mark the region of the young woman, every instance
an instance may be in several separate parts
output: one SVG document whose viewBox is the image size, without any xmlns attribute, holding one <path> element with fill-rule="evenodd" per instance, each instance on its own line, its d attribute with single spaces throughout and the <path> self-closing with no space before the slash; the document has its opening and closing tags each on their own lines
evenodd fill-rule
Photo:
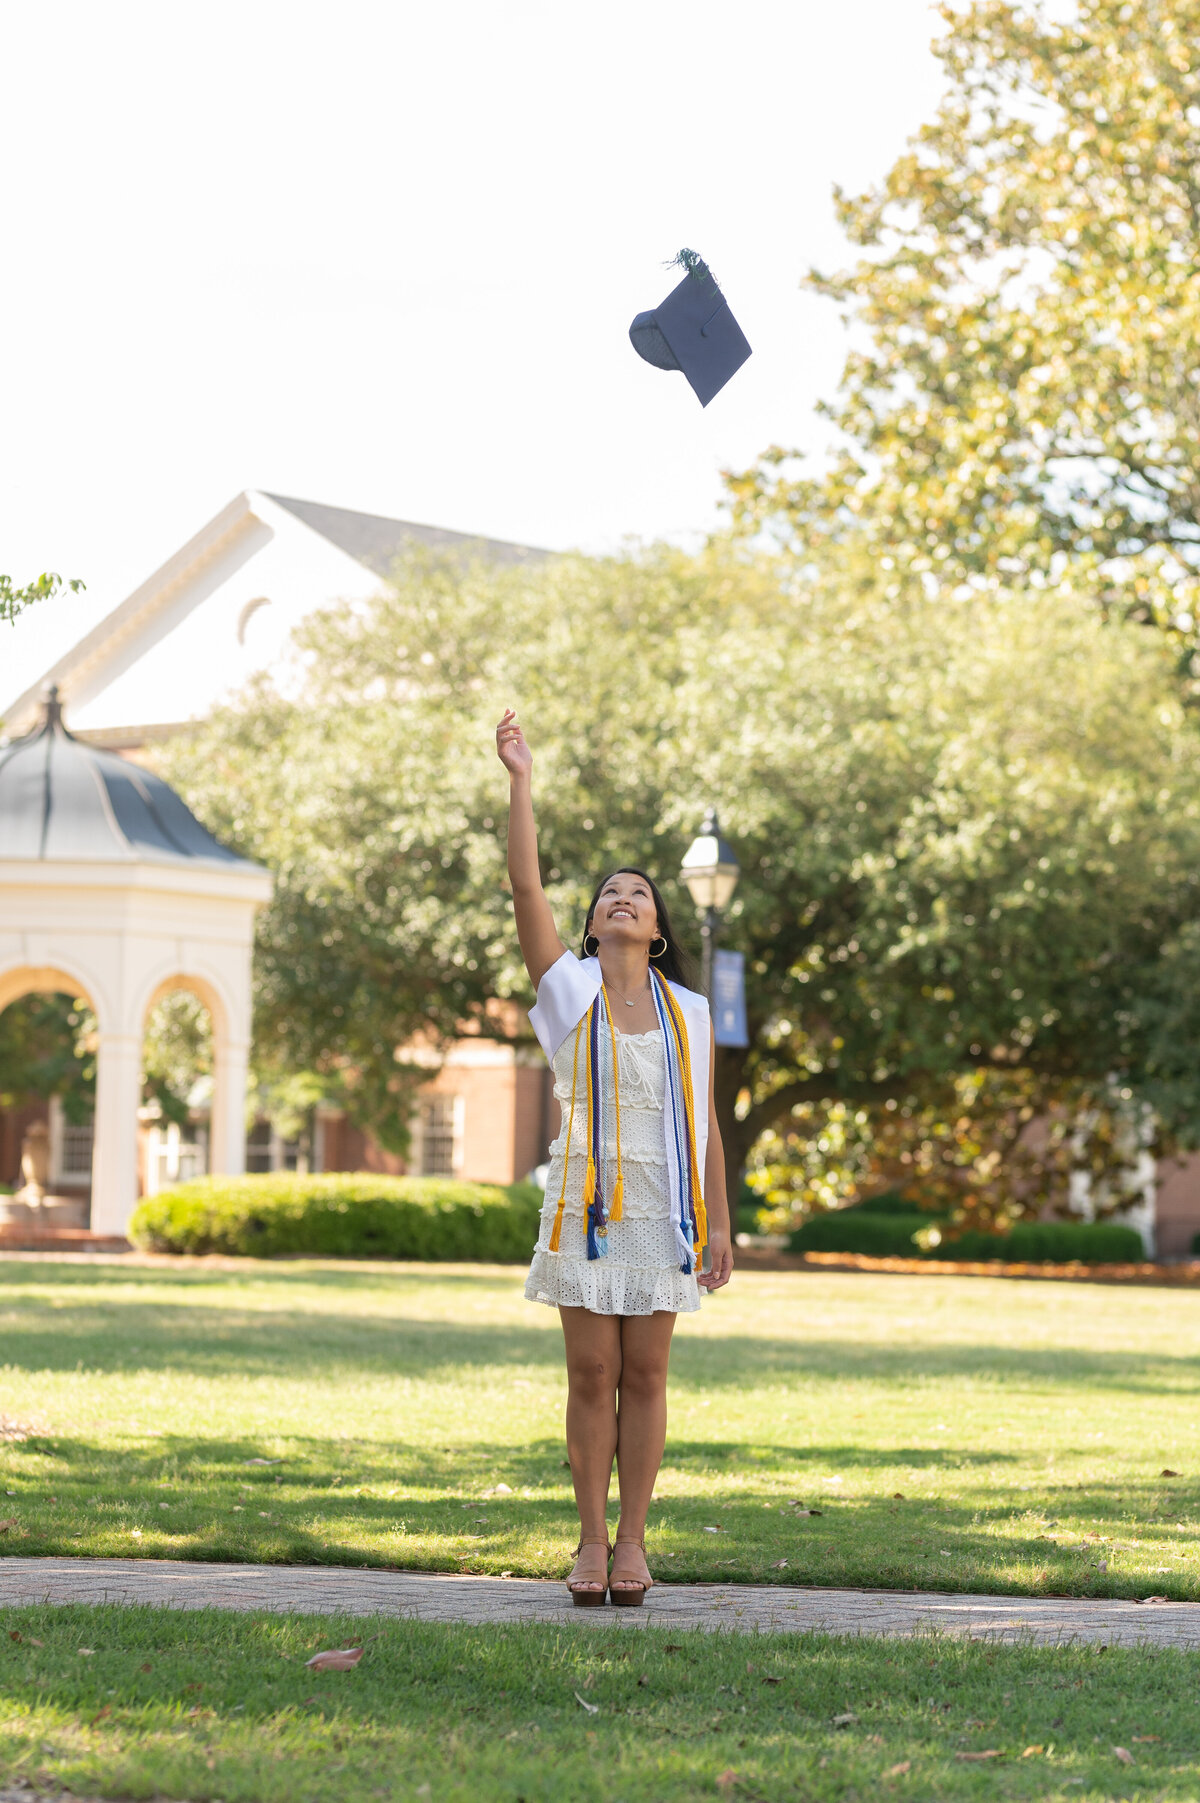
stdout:
<svg viewBox="0 0 1200 1803">
<path fill-rule="evenodd" d="M 584 924 L 581 960 L 561 940 L 540 880 L 531 789 L 532 756 L 511 709 L 497 728 L 497 751 L 510 776 L 508 863 L 520 947 L 538 999 L 530 1019 L 553 1069 L 563 1122 L 551 1156 L 541 1227 L 525 1295 L 560 1310 L 568 1378 L 567 1443 L 580 1521 L 580 1539 L 568 1587 L 576 1604 L 640 1605 L 652 1583 L 644 1551 L 645 1520 L 665 1445 L 667 1365 L 676 1314 L 699 1308 L 699 1289 L 718 1290 L 730 1280 L 732 1258 L 722 1150 L 713 1097 L 713 1041 L 707 1001 L 682 985 L 680 956 L 661 895 L 643 871 L 622 867 L 599 882 Z M 614 1455 L 618 1473 L 621 1513 L 613 1545 L 605 1517 Z"/>
</svg>

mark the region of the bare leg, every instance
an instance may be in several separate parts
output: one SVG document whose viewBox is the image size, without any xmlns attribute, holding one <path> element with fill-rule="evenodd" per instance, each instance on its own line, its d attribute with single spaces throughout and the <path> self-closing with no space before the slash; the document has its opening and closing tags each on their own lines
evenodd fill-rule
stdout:
<svg viewBox="0 0 1200 1803">
<path fill-rule="evenodd" d="M 607 1589 L 607 1500 L 617 1439 L 616 1395 L 622 1367 L 621 1334 L 622 1318 L 598 1315 L 582 1308 L 562 1306 L 559 1310 L 565 1341 L 568 1387 L 566 1438 L 580 1522 L 581 1551 L 577 1567 L 570 1582 L 578 1588 Z"/>
<path fill-rule="evenodd" d="M 617 1537 L 620 1541 L 639 1543 L 644 1539 L 647 1513 L 664 1450 L 666 1431 L 666 1385 L 670 1345 L 676 1318 L 674 1312 L 658 1311 L 650 1316 L 620 1317 L 622 1362 L 618 1391 L 617 1464 L 621 1506 Z M 614 1558 L 612 1588 L 643 1588 L 649 1584 L 649 1573 L 639 1547 L 626 1544 Z"/>
</svg>

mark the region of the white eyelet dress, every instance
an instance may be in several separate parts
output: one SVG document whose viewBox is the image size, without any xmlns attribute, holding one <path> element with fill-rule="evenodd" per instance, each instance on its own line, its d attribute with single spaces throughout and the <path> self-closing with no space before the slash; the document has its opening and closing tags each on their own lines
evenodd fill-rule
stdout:
<svg viewBox="0 0 1200 1803">
<path fill-rule="evenodd" d="M 608 1223 L 604 1257 L 588 1260 L 583 1192 L 588 1153 L 586 1088 L 580 1059 L 559 1252 L 550 1251 L 549 1245 L 563 1180 L 571 1097 L 575 1034 L 568 1035 L 553 1057 L 554 1093 L 562 1111 L 562 1130 L 553 1145 L 538 1241 L 525 1290 L 526 1298 L 552 1306 L 579 1306 L 601 1315 L 640 1316 L 660 1311 L 693 1312 L 701 1305 L 696 1275 L 682 1273 L 672 1218 L 664 1126 L 666 1075 L 662 1032 L 658 1029 L 643 1034 L 617 1036 L 623 1190 L 622 1220 Z M 609 1153 L 604 1172 L 604 1194 L 611 1197 L 616 1121 L 611 1086 L 607 1086 L 602 1143 Z"/>
</svg>

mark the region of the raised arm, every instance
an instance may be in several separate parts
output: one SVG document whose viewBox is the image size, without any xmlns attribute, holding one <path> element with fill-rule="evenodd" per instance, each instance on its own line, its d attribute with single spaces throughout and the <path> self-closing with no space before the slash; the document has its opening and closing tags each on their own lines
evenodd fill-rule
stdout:
<svg viewBox="0 0 1200 1803">
<path fill-rule="evenodd" d="M 567 949 L 557 933 L 553 915 L 541 883 L 531 788 L 532 757 L 512 710 L 508 709 L 497 729 L 497 752 L 510 777 L 510 808 L 508 830 L 508 868 L 519 942 L 528 973 L 536 990 L 545 972 Z"/>
</svg>

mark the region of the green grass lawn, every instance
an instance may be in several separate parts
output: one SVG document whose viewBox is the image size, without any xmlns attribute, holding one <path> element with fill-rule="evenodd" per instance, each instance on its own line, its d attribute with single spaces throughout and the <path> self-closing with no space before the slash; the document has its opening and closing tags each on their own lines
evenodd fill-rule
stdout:
<svg viewBox="0 0 1200 1803">
<path fill-rule="evenodd" d="M 89 1795 L 223 1799 L 223 1803 L 360 1803 L 366 1798 L 430 1798 L 435 1803 L 648 1803 L 716 1796 L 756 1803 L 852 1803 L 874 1799 L 1195 1799 L 1200 1792 L 1200 1734 L 1195 1706 L 1200 1657 L 1192 1654 L 985 1646 L 925 1638 L 909 1641 L 609 1630 L 582 1624 L 477 1628 L 125 1609 L 39 1608 L 0 1612 L 0 1773 Z M 352 1672 L 313 1674 L 304 1664 L 316 1649 L 365 1641 L 362 1663 Z"/>
<path fill-rule="evenodd" d="M 0 1262 L 0 1415 L 41 1432 L 0 1442 L 0 1551 L 340 1563 L 556 1576 L 566 1571 L 576 1531 L 560 1432 L 564 1385 L 557 1317 L 521 1299 L 521 1273 L 510 1268 L 250 1265 L 230 1269 Z M 1200 1295 L 1146 1288 L 849 1274 L 746 1274 L 679 1327 L 672 1365 L 670 1439 L 647 1544 L 660 1578 L 1200 1598 Z"/>
</svg>

